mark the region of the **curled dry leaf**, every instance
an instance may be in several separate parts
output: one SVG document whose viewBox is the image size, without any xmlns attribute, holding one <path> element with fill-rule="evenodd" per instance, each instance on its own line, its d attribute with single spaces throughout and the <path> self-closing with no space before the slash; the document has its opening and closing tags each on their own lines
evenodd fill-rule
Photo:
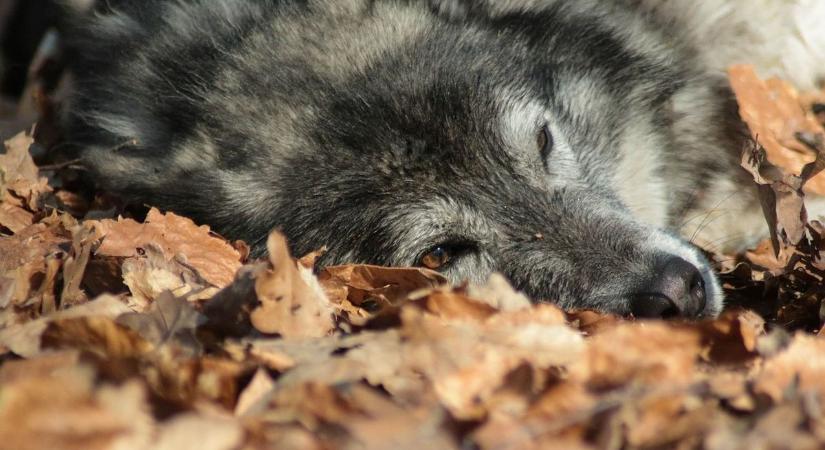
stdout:
<svg viewBox="0 0 825 450">
<path fill-rule="evenodd" d="M 433 384 L 433 388 L 441 401 L 454 416 L 463 419 L 477 419 L 487 413 L 486 403 L 503 383 L 508 374 L 524 363 L 539 369 L 568 365 L 580 357 L 585 348 L 583 340 L 578 333 L 559 323 L 559 316 L 551 314 L 547 323 L 531 320 L 529 315 L 518 311 L 511 313 L 521 315 L 511 320 L 488 320 L 480 323 L 476 320 L 446 321 L 438 317 L 409 306 L 402 310 L 402 335 L 407 342 L 404 359 L 411 368 L 424 374 Z"/>
<path fill-rule="evenodd" d="M 825 340 L 800 333 L 795 336 L 793 340 L 787 348 L 765 361 L 764 365 L 755 377 L 754 390 L 758 393 L 766 395 L 777 403 L 781 402 L 788 392 L 798 389 L 816 394 L 821 402 L 825 402 L 825 360 L 822 356 L 825 352 Z"/>
<path fill-rule="evenodd" d="M 18 307 L 29 306 L 39 310 L 44 294 L 53 297 L 55 277 L 62 264 L 62 260 L 71 241 L 71 234 L 68 230 L 74 226 L 74 220 L 70 216 L 53 214 L 36 224 L 27 227 L 10 237 L 0 237 L 0 309 L 13 305 Z M 47 312 L 54 308 L 47 308 Z"/>
<path fill-rule="evenodd" d="M 278 379 L 276 386 L 287 389 L 305 383 L 337 384 L 364 380 L 373 385 L 381 385 L 387 390 L 393 392 L 408 392 L 419 384 L 415 382 L 419 375 L 412 373 L 402 374 L 403 359 L 401 337 L 396 329 L 378 332 L 363 332 L 348 336 L 334 336 L 318 339 L 254 339 L 228 345 L 227 350 L 237 359 L 251 357 L 270 369 L 283 373 Z"/>
<path fill-rule="evenodd" d="M 241 448 L 245 438 L 245 434 L 242 425 L 236 421 L 225 418 L 212 417 L 190 413 L 177 416 L 159 426 L 156 439 L 151 448 L 155 450 L 177 450 L 197 447 L 198 450 L 233 450 Z"/>
<path fill-rule="evenodd" d="M 467 292 L 469 296 L 487 303 L 492 307 L 500 311 L 508 311 L 529 308 L 531 304 L 530 300 L 523 294 L 516 291 L 503 275 L 494 272 L 488 279 L 484 285 L 473 285 L 469 286 Z"/>
<path fill-rule="evenodd" d="M 415 268 L 392 268 L 367 265 L 329 266 L 321 270 L 318 279 L 331 302 L 341 311 L 349 322 L 358 326 L 366 324 L 370 318 L 395 311 L 415 291 L 433 288 L 448 282 L 441 274 L 427 269 Z"/>
<path fill-rule="evenodd" d="M 118 387 L 106 386 L 94 388 L 94 372 L 85 366 L 72 366 L 53 371 L 31 372 L 24 376 L 3 383 L 3 400 L 0 404 L 0 448 L 20 450 L 53 449 L 66 449 L 89 450 L 121 448 L 130 449 L 149 448 L 154 430 L 154 423 L 143 387 L 137 382 L 128 382 Z"/>
<path fill-rule="evenodd" d="M 84 303 L 88 300 L 85 291 L 82 290 L 81 286 L 83 282 L 86 270 L 90 260 L 92 249 L 96 242 L 94 235 L 89 229 L 80 225 L 72 226 L 72 243 L 71 250 L 64 263 L 63 272 L 63 287 L 61 295 L 61 306 L 67 308 L 72 305 Z"/>
<path fill-rule="evenodd" d="M 610 388 L 625 385 L 632 382 L 655 384 L 662 379 L 675 386 L 683 385 L 692 381 L 695 375 L 694 369 L 701 349 L 701 336 L 698 330 L 690 328 L 675 328 L 663 323 L 641 321 L 633 323 L 623 323 L 599 333 L 589 339 L 585 356 L 571 367 L 571 374 L 578 379 L 585 379 L 589 385 L 600 388 Z"/>
<path fill-rule="evenodd" d="M 728 364 L 738 362 L 745 362 L 757 356 L 757 349 L 758 339 L 765 335 L 765 321 L 758 315 L 750 311 L 736 311 L 732 310 L 724 313 L 721 317 L 715 320 L 705 322 L 699 326 L 702 332 L 703 348 L 703 355 L 707 359 L 719 363 Z"/>
<path fill-rule="evenodd" d="M 0 153 L 0 228 L 5 228 L 17 233 L 34 223 L 34 213 L 38 211 L 41 205 L 42 195 L 51 191 L 46 178 L 39 176 L 39 172 L 31 157 L 29 150 L 34 141 L 32 137 L 25 133 L 21 133 L 5 142 L 5 152 Z"/>
<path fill-rule="evenodd" d="M 813 135 L 825 133 L 822 126 L 816 121 L 812 113 L 806 110 L 796 90 L 786 82 L 775 78 L 764 81 L 759 78 L 752 66 L 740 65 L 729 68 L 729 79 L 740 106 L 740 115 L 747 124 L 756 140 L 765 147 L 770 163 L 784 169 L 792 174 L 800 175 L 805 165 L 814 161 L 816 156 L 810 148 L 797 139 L 797 134 L 806 133 Z M 806 187 L 805 191 L 825 195 L 825 176 L 812 176 Z"/>
<path fill-rule="evenodd" d="M 120 325 L 113 319 L 102 316 L 87 316 L 85 317 L 63 318 L 50 321 L 41 335 L 41 345 L 43 349 L 77 349 L 95 354 L 101 357 L 136 359 L 154 349 L 154 346 L 135 332 L 124 326 Z"/>
<path fill-rule="evenodd" d="M 188 356 L 198 356 L 202 351 L 202 346 L 196 337 L 196 328 L 205 321 L 204 317 L 194 309 L 192 305 L 184 299 L 177 297 L 167 291 L 160 295 L 157 301 L 153 302 L 147 313 L 127 313 L 118 317 L 117 322 L 135 331 L 144 339 L 158 347 L 165 345 L 174 344 Z"/>
<path fill-rule="evenodd" d="M 130 219 L 87 221 L 87 226 L 93 226 L 102 241 L 95 253 L 99 255 L 131 258 L 138 256 L 141 250 L 153 243 L 159 247 L 167 260 L 171 260 L 178 255 L 204 279 L 214 286 L 221 288 L 229 284 L 237 271 L 241 266 L 241 254 L 230 244 L 212 234 L 208 226 L 197 226 L 192 220 L 169 213 L 164 214 L 152 208 L 143 224 Z"/>
<path fill-rule="evenodd" d="M 123 280 L 131 292 L 135 308 L 140 311 L 144 311 L 165 292 L 169 292 L 176 297 L 184 298 L 190 301 L 210 299 L 218 292 L 218 288 L 214 286 L 204 279 L 197 270 L 184 262 L 179 254 L 170 259 L 166 258 L 158 245 L 150 242 L 144 249 L 143 254 L 126 260 L 122 265 Z"/>
<path fill-rule="evenodd" d="M 291 418 L 304 424 L 325 442 L 329 448 L 406 449 L 412 450 L 423 448 L 438 450 L 456 449 L 455 440 L 449 435 L 447 418 L 443 411 L 428 398 L 419 398 L 417 402 L 403 406 L 372 388 L 356 383 L 337 386 L 329 386 L 312 383 L 307 383 L 288 390 L 278 390 L 272 400 L 273 413 L 282 418 Z M 336 433 L 335 429 L 345 429 L 349 433 Z"/>
<path fill-rule="evenodd" d="M 208 320 L 203 329 L 219 337 L 242 337 L 248 335 L 253 329 L 250 319 L 250 312 L 258 307 L 258 299 L 255 290 L 256 279 L 268 270 L 269 263 L 264 262 L 244 266 L 237 272 L 235 281 L 217 293 L 208 301 L 204 304 L 203 311 Z"/>
<path fill-rule="evenodd" d="M 261 305 L 252 312 L 250 318 L 253 326 L 262 333 L 279 334 L 285 338 L 312 337 L 320 337 L 329 334 L 334 328 L 331 305 L 309 269 L 301 266 L 290 256 L 285 237 L 277 232 L 272 232 L 267 243 L 271 267 L 257 274 L 254 287 Z"/>
<path fill-rule="evenodd" d="M 41 338 L 48 325 L 57 320 L 86 317 L 104 317 L 113 319 L 120 315 L 131 311 L 120 298 L 109 296 L 103 296 L 95 300 L 64 311 L 58 311 L 46 317 L 20 324 L 0 328 L 0 347 L 5 347 L 21 357 L 33 357 L 41 353 Z"/>
<path fill-rule="evenodd" d="M 751 147 L 744 150 L 742 158 L 742 165 L 754 178 L 759 190 L 759 196 L 763 211 L 767 220 L 775 254 L 787 258 L 788 249 L 792 249 L 801 243 L 806 234 L 807 215 L 804 204 L 804 195 L 802 188 L 810 178 L 825 169 L 825 156 L 818 150 L 814 161 L 804 166 L 801 175 L 785 175 L 782 170 L 768 161 L 765 150 L 755 142 Z"/>
<path fill-rule="evenodd" d="M 240 417 L 245 415 L 258 414 L 265 409 L 269 396 L 275 387 L 275 383 L 272 378 L 264 368 L 258 369 L 250 382 L 240 394 L 234 412 L 235 415 Z"/>
</svg>

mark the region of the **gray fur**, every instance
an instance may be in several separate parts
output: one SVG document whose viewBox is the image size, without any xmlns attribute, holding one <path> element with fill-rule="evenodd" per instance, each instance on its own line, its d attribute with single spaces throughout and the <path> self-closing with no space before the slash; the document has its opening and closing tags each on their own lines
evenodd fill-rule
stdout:
<svg viewBox="0 0 825 450">
<path fill-rule="evenodd" d="M 631 297 L 643 291 L 664 259 L 678 255 L 701 271 L 709 301 L 700 315 L 713 316 L 722 309 L 722 294 L 715 276 L 699 252 L 673 235 L 689 212 L 702 211 L 713 179 L 736 180 L 744 204 L 753 200 L 736 168 L 742 133 L 725 80 L 704 67 L 678 29 L 661 23 L 622 0 L 421 1 L 411 0 L 121 0 L 108 9 L 80 21 L 71 34 L 77 88 L 67 115 L 69 138 L 102 184 L 128 197 L 187 215 L 228 236 L 248 241 L 260 252 L 271 228 L 283 229 L 297 255 L 328 245 L 322 264 L 356 262 L 415 266 L 428 249 L 447 242 L 461 253 L 443 272 L 453 280 L 482 281 L 497 270 L 536 300 L 554 301 L 565 307 L 595 308 L 627 315 Z M 544 160 L 535 139 L 547 122 L 555 146 Z"/>
</svg>

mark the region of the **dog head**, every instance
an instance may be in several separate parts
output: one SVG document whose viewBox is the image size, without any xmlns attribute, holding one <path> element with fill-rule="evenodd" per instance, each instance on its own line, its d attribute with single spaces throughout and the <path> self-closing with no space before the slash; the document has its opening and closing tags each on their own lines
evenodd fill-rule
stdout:
<svg viewBox="0 0 825 450">
<path fill-rule="evenodd" d="M 108 73 L 77 69 L 79 90 L 72 115 L 75 138 L 86 146 L 85 161 L 113 188 L 212 225 L 226 235 L 247 240 L 260 250 L 270 229 L 278 227 L 287 234 L 297 254 L 328 245 L 322 264 L 358 262 L 433 268 L 455 281 L 483 281 L 499 271 L 534 299 L 637 316 L 714 316 L 723 306 L 719 284 L 705 259 L 691 246 L 664 230 L 692 189 L 679 175 L 682 153 L 674 104 L 690 87 L 671 48 L 659 43 L 657 35 L 631 16 L 612 24 L 604 15 L 570 2 L 482 18 L 456 19 L 455 14 L 433 14 L 425 1 L 339 1 L 281 2 L 266 9 L 257 2 L 240 2 L 244 8 L 225 8 L 229 2 L 170 2 L 148 28 L 127 12 L 99 20 L 94 37 L 110 34 Z M 139 144 L 113 152 L 109 149 L 132 138 Z M 108 59 L 86 52 L 87 66 Z M 129 47 L 122 51 L 115 42 L 129 37 Z"/>
<path fill-rule="evenodd" d="M 648 48 L 645 54 L 612 29 L 577 12 L 558 9 L 503 17 L 480 24 L 420 18 L 420 11 L 387 13 L 386 21 L 396 27 L 421 27 L 344 79 L 313 94 L 325 99 L 312 108 L 313 119 L 302 129 L 311 151 L 295 151 L 288 160 L 292 178 L 280 186 L 290 203 L 278 212 L 280 223 L 302 252 L 324 242 L 331 248 L 323 263 L 360 262 L 436 268 L 454 281 L 481 281 L 498 271 L 535 299 L 555 301 L 565 307 L 592 308 L 639 316 L 712 316 L 719 312 L 722 303 L 719 285 L 707 262 L 694 248 L 664 230 L 681 195 L 665 168 L 674 146 L 671 99 L 684 84 L 665 49 Z"/>
</svg>

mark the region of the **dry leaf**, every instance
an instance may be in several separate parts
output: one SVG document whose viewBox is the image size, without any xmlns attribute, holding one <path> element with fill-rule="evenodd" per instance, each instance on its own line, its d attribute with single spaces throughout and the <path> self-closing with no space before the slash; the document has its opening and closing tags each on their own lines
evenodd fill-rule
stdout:
<svg viewBox="0 0 825 450">
<path fill-rule="evenodd" d="M 39 354 L 41 350 L 41 337 L 51 322 L 64 319 L 99 316 L 113 319 L 120 315 L 131 311 L 121 299 L 111 296 L 103 296 L 95 300 L 36 320 L 3 328 L 0 328 L 0 347 L 6 347 L 16 354 L 23 357 L 33 357 Z"/>
<path fill-rule="evenodd" d="M 802 334 L 797 334 L 788 348 L 767 360 L 755 378 L 754 390 L 758 393 L 767 395 L 775 402 L 781 402 L 789 390 L 798 389 L 812 392 L 819 396 L 820 402 L 825 401 L 825 357 L 825 340 Z"/>
<path fill-rule="evenodd" d="M 508 311 L 529 308 L 531 304 L 530 300 L 523 294 L 515 291 L 507 279 L 501 274 L 496 273 L 491 275 L 485 285 L 471 285 L 467 292 L 469 296 L 487 303 L 494 308 L 500 311 Z"/>
<path fill-rule="evenodd" d="M 128 382 L 119 387 L 106 386 L 96 389 L 93 385 L 94 373 L 86 367 L 77 366 L 47 373 L 35 373 L 3 385 L 3 400 L 0 404 L 0 448 L 11 450 L 67 449 L 88 450 L 120 448 L 149 448 L 154 426 L 143 387 L 137 382 Z"/>
<path fill-rule="evenodd" d="M 811 113 L 805 110 L 796 90 L 786 82 L 776 79 L 764 81 L 758 78 L 752 66 L 742 65 L 729 68 L 729 78 L 740 106 L 740 114 L 749 127 L 754 137 L 767 150 L 767 157 L 770 162 L 796 175 L 801 174 L 803 166 L 815 160 L 815 154 L 796 138 L 798 133 L 821 134 L 825 133 L 821 125 L 816 121 Z M 815 176 L 806 186 L 806 191 L 825 195 L 825 176 Z"/>
<path fill-rule="evenodd" d="M 0 280 L 0 285 L 6 285 L 0 292 L 4 293 L 0 299 L 0 309 L 11 305 L 22 306 L 33 306 L 38 310 L 44 295 L 54 296 L 54 277 L 62 264 L 62 259 L 71 241 L 71 234 L 68 230 L 73 224 L 73 219 L 67 216 L 52 215 L 38 223 L 27 227 L 13 236 L 0 238 Z"/>
<path fill-rule="evenodd" d="M 448 282 L 441 274 L 427 269 L 413 268 L 391 268 L 366 265 L 329 266 L 322 269 L 318 278 L 331 302 L 339 306 L 346 313 L 346 318 L 355 325 L 363 325 L 371 318 L 379 315 L 393 312 L 415 291 L 433 288 Z"/>
<path fill-rule="evenodd" d="M 240 423 L 224 418 L 208 417 L 195 414 L 181 414 L 162 424 L 158 430 L 158 436 L 152 446 L 152 450 L 179 450 L 183 449 L 212 450 L 234 450 L 240 448 L 244 441 L 244 431 Z"/>
<path fill-rule="evenodd" d="M 300 265 L 290 256 L 285 238 L 279 232 L 273 232 L 268 239 L 267 247 L 272 268 L 258 274 L 255 284 L 255 290 L 261 305 L 251 312 L 251 324 L 262 333 L 279 334 L 285 338 L 310 337 L 326 336 L 334 327 L 332 316 L 332 309 L 326 297 L 309 270 Z"/>
<path fill-rule="evenodd" d="M 205 318 L 193 308 L 191 304 L 184 299 L 177 297 L 167 291 L 159 296 L 158 300 L 152 303 L 148 313 L 128 313 L 118 317 L 116 322 L 137 332 L 142 338 L 158 347 L 173 344 L 177 346 L 179 351 L 183 351 L 186 356 L 198 356 L 203 349 L 195 334 L 196 328 L 201 324 L 205 322 Z"/>
<path fill-rule="evenodd" d="M 190 301 L 202 300 L 212 298 L 219 290 L 205 280 L 196 269 L 184 263 L 178 254 L 169 261 L 164 255 L 160 247 L 153 243 L 149 243 L 144 248 L 143 254 L 126 260 L 122 263 L 123 283 L 130 288 L 135 308 L 139 311 L 146 311 L 154 301 L 160 297 L 164 292 L 169 292 L 176 297 L 184 298 Z"/>
<path fill-rule="evenodd" d="M 5 142 L 5 152 L 0 153 L 0 227 L 4 227 L 16 233 L 33 224 L 34 214 L 40 208 L 42 195 L 51 191 L 46 178 L 40 177 L 39 172 L 32 159 L 29 149 L 33 143 L 33 138 L 24 133 L 20 134 Z"/>
<path fill-rule="evenodd" d="M 654 383 L 667 379 L 669 384 L 676 386 L 688 383 L 694 379 L 695 375 L 694 369 L 700 353 L 701 337 L 699 331 L 687 328 L 672 328 L 665 323 L 641 321 L 633 323 L 623 323 L 597 334 L 588 341 L 586 356 L 571 367 L 572 375 L 586 379 L 591 386 L 605 389 L 625 385 L 632 382 L 641 383 Z"/>
<path fill-rule="evenodd" d="M 250 382 L 240 395 L 234 411 L 235 416 L 239 417 L 254 414 L 259 414 L 264 410 L 269 399 L 269 396 L 275 387 L 275 383 L 264 368 L 260 368 L 255 374 Z"/>
<path fill-rule="evenodd" d="M 777 167 L 771 164 L 766 158 L 765 150 L 759 144 L 754 144 L 743 152 L 741 165 L 753 176 L 758 188 L 759 196 L 763 211 L 767 219 L 775 254 L 783 258 L 787 258 L 788 248 L 792 249 L 799 245 L 805 236 L 807 220 L 802 189 L 811 177 L 825 169 L 825 155 L 818 151 L 814 161 L 804 166 L 800 176 L 786 175 Z"/>
<path fill-rule="evenodd" d="M 534 322 L 525 320 L 496 320 L 492 318 L 482 324 L 476 321 L 446 321 L 408 306 L 402 312 L 402 335 L 408 342 L 403 359 L 415 370 L 425 374 L 432 383 L 439 398 L 452 414 L 462 419 L 477 419 L 486 413 L 486 403 L 503 383 L 510 372 L 524 363 L 543 369 L 571 364 L 581 355 L 584 349 L 584 344 L 580 336 L 572 330 L 557 322 L 557 318 L 551 315 L 549 323 Z M 516 311 L 523 319 L 529 315 Z"/>
<path fill-rule="evenodd" d="M 153 350 L 154 346 L 132 330 L 117 323 L 113 319 L 102 316 L 86 316 L 70 318 L 60 318 L 50 321 L 41 335 L 41 348 L 46 349 L 78 349 L 95 354 L 99 356 L 119 359 L 124 358 L 137 359 Z"/>
<path fill-rule="evenodd" d="M 130 219 L 87 221 L 87 226 L 93 226 L 102 240 L 100 247 L 96 250 L 96 254 L 105 256 L 134 257 L 140 254 L 140 249 L 144 249 L 151 243 L 157 244 L 168 261 L 180 254 L 188 266 L 194 268 L 206 281 L 221 289 L 230 283 L 241 266 L 241 254 L 227 242 L 212 235 L 208 226 L 197 226 L 190 220 L 171 213 L 163 214 L 153 207 L 143 224 Z"/>
</svg>

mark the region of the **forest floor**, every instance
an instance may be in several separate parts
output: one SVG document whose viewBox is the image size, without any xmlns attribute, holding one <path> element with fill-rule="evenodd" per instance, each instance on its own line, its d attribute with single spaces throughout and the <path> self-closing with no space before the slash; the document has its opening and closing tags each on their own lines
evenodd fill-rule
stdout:
<svg viewBox="0 0 825 450">
<path fill-rule="evenodd" d="M 743 164 L 758 184 L 772 239 L 741 255 L 710 254 L 721 275 L 730 307 L 719 319 L 698 322 L 634 320 L 585 311 L 563 311 L 550 304 L 533 304 L 496 275 L 484 286 L 448 286 L 438 273 L 420 269 L 364 266 L 312 267 L 317 254 L 292 256 L 282 235 L 270 235 L 267 260 L 249 260 L 245 243 L 228 242 L 205 227 L 169 212 L 125 210 L 112 196 L 79 182 L 74 161 L 51 162 L 48 149 L 59 143 L 50 96 L 36 83 L 28 91 L 36 101 L 9 109 L 12 122 L 27 130 L 6 141 L 0 168 L 0 449 L 296 449 L 365 448 L 369 449 L 678 448 L 732 449 L 815 448 L 825 447 L 825 339 L 821 338 L 823 323 L 825 224 L 805 218 L 804 195 L 825 194 L 822 117 L 824 93 L 799 94 L 780 80 L 760 81 L 749 67 L 731 67 L 730 75 L 744 118 L 759 142 L 743 152 Z"/>
</svg>

